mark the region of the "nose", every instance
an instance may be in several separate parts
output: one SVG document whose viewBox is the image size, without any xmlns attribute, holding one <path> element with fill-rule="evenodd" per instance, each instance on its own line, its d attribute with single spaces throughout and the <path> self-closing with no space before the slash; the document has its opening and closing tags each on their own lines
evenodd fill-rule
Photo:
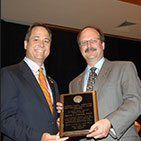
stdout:
<svg viewBox="0 0 141 141">
<path fill-rule="evenodd" d="M 91 47 L 91 42 L 89 41 L 87 41 L 87 47 Z"/>
<path fill-rule="evenodd" d="M 43 47 L 44 46 L 44 42 L 42 41 L 40 41 L 40 46 Z"/>
</svg>

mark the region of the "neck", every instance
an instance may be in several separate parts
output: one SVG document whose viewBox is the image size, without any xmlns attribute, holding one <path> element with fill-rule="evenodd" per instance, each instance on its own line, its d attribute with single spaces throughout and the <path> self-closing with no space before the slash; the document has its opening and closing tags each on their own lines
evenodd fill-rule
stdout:
<svg viewBox="0 0 141 141">
<path fill-rule="evenodd" d="M 97 62 L 100 61 L 101 58 L 97 60 L 88 60 L 87 63 L 90 67 L 94 67 Z"/>
<path fill-rule="evenodd" d="M 39 61 L 35 61 L 35 63 L 39 65 L 41 67 L 42 66 L 44 62 Z"/>
</svg>

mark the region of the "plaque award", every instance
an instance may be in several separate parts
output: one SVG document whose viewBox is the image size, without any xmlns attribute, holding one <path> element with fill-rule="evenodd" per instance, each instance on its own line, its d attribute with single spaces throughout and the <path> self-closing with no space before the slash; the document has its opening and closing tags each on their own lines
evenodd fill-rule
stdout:
<svg viewBox="0 0 141 141">
<path fill-rule="evenodd" d="M 83 136 L 87 135 L 90 128 L 98 119 L 98 108 L 96 91 L 91 91 L 89 92 L 75 93 L 65 94 L 61 94 L 60 99 L 63 104 L 63 109 L 60 114 L 60 136 L 63 137 L 72 137 Z"/>
</svg>

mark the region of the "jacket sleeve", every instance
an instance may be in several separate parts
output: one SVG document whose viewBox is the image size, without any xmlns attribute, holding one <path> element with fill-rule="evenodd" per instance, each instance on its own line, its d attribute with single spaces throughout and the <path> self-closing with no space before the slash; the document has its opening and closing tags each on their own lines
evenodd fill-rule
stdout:
<svg viewBox="0 0 141 141">
<path fill-rule="evenodd" d="M 20 117 L 17 113 L 20 112 L 17 105 L 18 97 L 18 91 L 19 91 L 17 87 L 16 86 L 15 82 L 13 81 L 13 77 L 7 69 L 2 69 L 1 72 L 1 132 L 9 138 L 10 138 L 17 141 L 39 141 L 41 140 L 42 132 L 40 131 L 36 131 L 32 128 L 27 125 Z"/>
<path fill-rule="evenodd" d="M 118 138 L 120 138 L 131 126 L 139 115 L 141 111 L 140 109 L 141 95 L 141 83 L 136 70 L 135 65 L 131 62 L 126 64 L 125 64 L 122 71 L 122 77 L 121 84 L 122 90 L 121 95 L 122 93 L 123 102 L 118 108 L 118 109 L 108 115 L 106 118 L 108 118 L 113 126 L 114 129 Z"/>
</svg>

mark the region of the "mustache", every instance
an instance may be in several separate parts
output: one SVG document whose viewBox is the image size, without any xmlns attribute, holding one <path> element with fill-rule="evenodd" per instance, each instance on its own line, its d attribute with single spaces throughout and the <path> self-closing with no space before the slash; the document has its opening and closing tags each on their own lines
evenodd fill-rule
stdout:
<svg viewBox="0 0 141 141">
<path fill-rule="evenodd" d="M 85 54 L 86 53 L 90 51 L 96 51 L 97 49 L 93 47 L 89 47 L 85 50 Z"/>
</svg>

